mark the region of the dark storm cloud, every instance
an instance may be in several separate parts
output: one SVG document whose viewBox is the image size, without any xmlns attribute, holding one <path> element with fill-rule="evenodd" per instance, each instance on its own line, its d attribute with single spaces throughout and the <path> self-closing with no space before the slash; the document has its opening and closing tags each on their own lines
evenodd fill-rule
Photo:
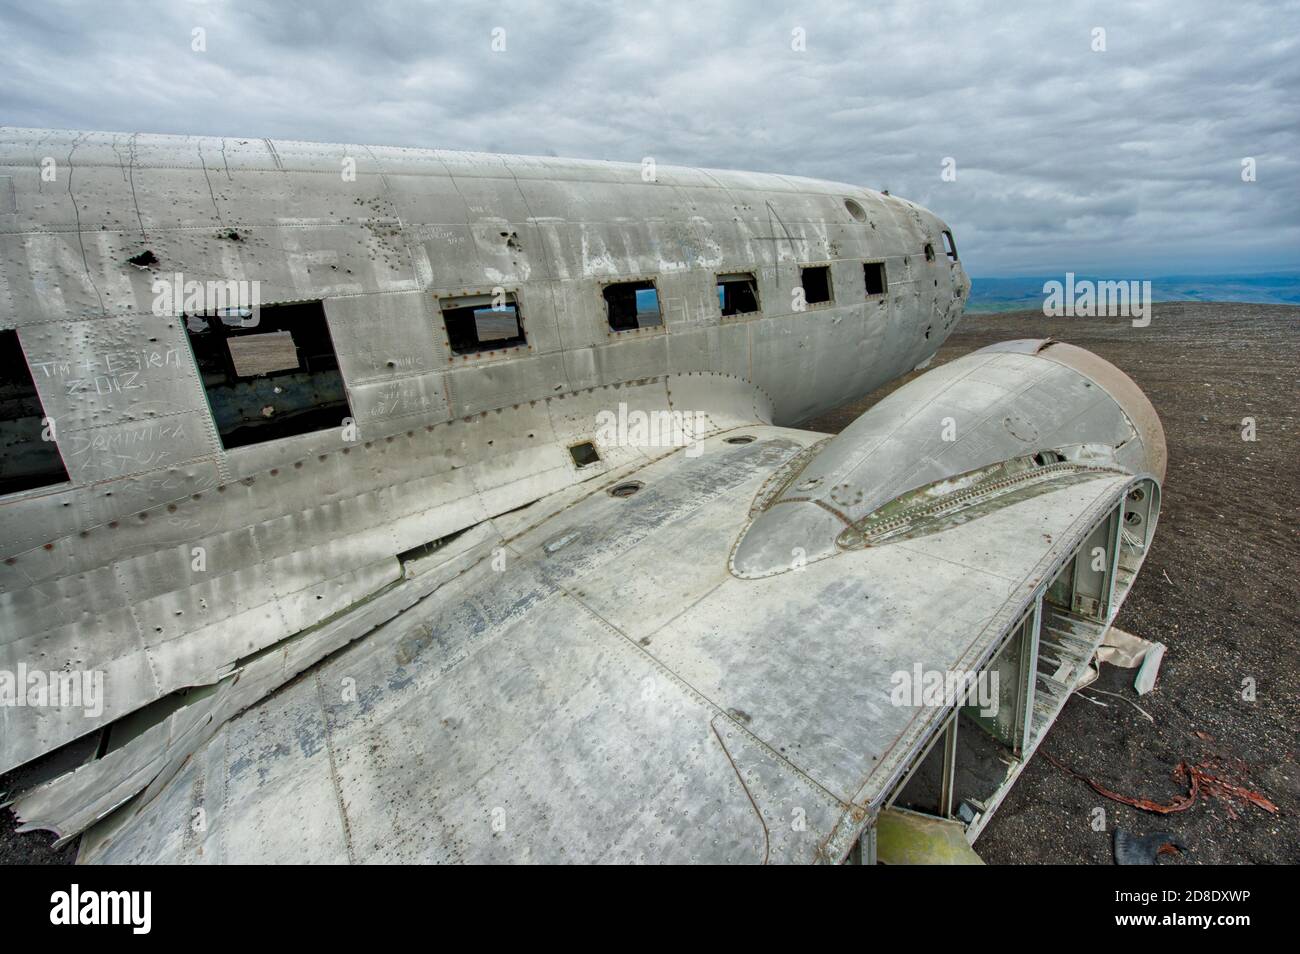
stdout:
<svg viewBox="0 0 1300 954">
<path fill-rule="evenodd" d="M 752 169 L 831 178 L 890 190 L 931 207 L 953 225 L 970 270 L 983 275 L 1073 271 L 1221 271 L 1300 267 L 1300 41 L 1300 5 L 1288 3 L 1226 5 L 1190 0 L 1145 4 L 917 3 L 678 4 L 438 3 L 172 3 L 155 4 L 51 3 L 8 5 L 0 14 L 5 60 L 0 89 L 5 122 L 32 126 L 288 138 L 479 149 Z M 1241 182 L 1244 157 L 1256 158 L 1258 182 Z M 956 160 L 956 182 L 939 178 L 945 156 Z M 206 30 L 206 53 L 190 49 L 194 28 Z M 1091 49 L 1096 27 L 1105 28 L 1106 52 Z M 794 29 L 806 31 L 806 51 L 791 49 Z M 504 29 L 505 51 L 491 49 L 493 29 Z"/>
</svg>

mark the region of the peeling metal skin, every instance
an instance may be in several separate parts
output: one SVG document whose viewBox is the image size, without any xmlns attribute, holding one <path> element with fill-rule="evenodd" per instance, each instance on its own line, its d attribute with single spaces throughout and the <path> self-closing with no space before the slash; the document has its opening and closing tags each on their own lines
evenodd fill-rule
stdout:
<svg viewBox="0 0 1300 954">
<path fill-rule="evenodd" d="M 958 319 L 970 284 L 934 215 L 904 200 L 841 184 L 779 176 L 661 167 L 650 182 L 635 165 L 356 146 L 3 129 L 0 174 L 13 175 L 17 211 L 1 214 L 0 327 L 16 328 L 68 470 L 69 483 L 0 497 L 0 667 L 88 668 L 106 673 L 103 714 L 0 707 L 0 771 L 107 724 L 115 727 L 100 758 L 21 795 L 12 806 L 27 827 L 83 836 L 81 862 L 842 862 L 859 847 L 956 711 L 953 705 L 899 704 L 891 692 L 898 672 L 1006 667 L 1005 650 L 1031 619 L 1035 643 L 1063 625 L 1081 653 L 1102 638 L 1140 567 L 1157 521 L 1165 447 L 1158 417 L 1130 380 L 1094 355 L 1051 342 L 1013 342 L 948 363 L 897 390 L 834 438 L 793 427 L 928 362 Z M 181 320 L 150 310 L 153 273 L 262 281 L 262 302 L 321 301 L 353 423 L 227 449 Z M 444 298 L 511 293 L 525 342 L 470 354 L 453 351 Z M 973 840 L 1054 718 L 1073 683 L 1030 670 L 1016 766 L 965 833 Z M 604 438 L 599 417 L 622 406 L 631 412 L 693 414 L 700 423 L 689 448 Z M 653 279 L 662 320 L 620 332 L 605 310 L 609 282 Z M 722 315 L 718 277 L 751 274 L 759 311 Z M 830 264 L 831 301 L 795 308 L 803 265 Z M 72 182 L 41 183 L 36 156 L 67 154 Z M 286 359 L 279 339 L 239 357 L 268 367 Z M 869 294 L 864 267 L 883 261 L 888 291 Z M 148 249 L 156 266 L 127 264 Z M 591 441 L 597 460 L 570 451 Z M 1105 554 L 1100 571 L 1080 554 Z"/>
</svg>

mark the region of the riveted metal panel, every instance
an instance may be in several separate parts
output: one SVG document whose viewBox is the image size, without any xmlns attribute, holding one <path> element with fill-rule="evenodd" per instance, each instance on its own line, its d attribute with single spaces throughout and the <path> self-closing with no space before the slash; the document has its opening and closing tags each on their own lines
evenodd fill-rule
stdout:
<svg viewBox="0 0 1300 954">
<path fill-rule="evenodd" d="M 136 315 L 128 317 L 40 324 L 22 329 L 19 336 L 46 414 L 56 419 L 60 430 L 73 431 L 151 420 L 182 411 L 206 410 L 206 402 L 196 384 L 192 360 L 177 318 Z"/>
<path fill-rule="evenodd" d="M 358 385 L 381 382 L 443 369 L 448 359 L 441 338 L 435 331 L 437 312 L 432 295 L 422 290 L 326 299 L 324 304 L 334 348 L 345 380 L 350 389 Z"/>
<path fill-rule="evenodd" d="M 364 438 L 376 437 L 404 427 L 444 421 L 449 417 L 446 376 L 447 372 L 441 371 L 406 376 L 385 381 L 358 385 L 349 389 L 352 409 L 359 426 L 359 434 Z"/>
<path fill-rule="evenodd" d="M 89 483 L 153 471 L 199 459 L 212 453 L 209 414 L 204 410 L 182 412 L 124 424 L 73 431 L 64 431 L 59 436 L 60 449 L 70 476 L 76 483 Z"/>
<path fill-rule="evenodd" d="M 508 360 L 480 365 L 454 367 L 446 376 L 451 396 L 451 414 L 458 417 L 525 402 L 544 400 L 568 389 L 563 354 L 531 355 L 511 353 Z"/>
</svg>

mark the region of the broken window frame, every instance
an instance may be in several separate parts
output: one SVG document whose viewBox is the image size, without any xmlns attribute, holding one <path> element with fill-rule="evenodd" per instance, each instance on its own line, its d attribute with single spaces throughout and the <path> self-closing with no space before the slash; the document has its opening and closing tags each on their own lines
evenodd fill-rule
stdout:
<svg viewBox="0 0 1300 954">
<path fill-rule="evenodd" d="M 832 263 L 828 262 L 800 264 L 799 287 L 804 291 L 804 302 L 807 308 L 829 307 L 835 305 L 835 299 Z M 822 271 L 825 275 L 826 298 L 815 301 L 810 299 L 807 280 L 807 273 L 814 270 Z"/>
<path fill-rule="evenodd" d="M 643 276 L 641 277 L 622 278 L 601 285 L 601 295 L 605 308 L 605 316 L 608 333 L 612 336 L 638 332 L 652 332 L 663 331 L 665 327 L 662 298 L 655 276 Z M 610 295 L 611 290 L 632 285 L 632 296 L 634 312 L 633 318 L 635 325 L 622 327 L 615 324 L 614 303 Z M 635 305 L 635 292 L 653 290 L 655 294 L 657 324 L 640 325 L 639 319 L 642 312 Z"/>
<path fill-rule="evenodd" d="M 732 272 L 728 273 L 716 273 L 715 278 L 715 289 L 718 293 L 720 316 L 726 318 L 739 317 L 762 314 L 762 307 L 757 278 L 754 272 Z M 746 309 L 735 307 L 728 311 L 728 303 L 732 296 L 732 286 L 746 287 L 754 307 Z"/>
<path fill-rule="evenodd" d="M 440 296 L 438 300 L 439 315 L 449 361 L 500 355 L 529 349 L 524 315 L 517 289 L 505 289 L 498 292 Z M 478 336 L 477 314 L 486 311 L 499 311 L 504 315 L 513 310 L 517 334 L 506 338 L 481 340 Z M 456 345 L 459 335 L 454 333 L 449 319 L 451 313 L 471 312 L 470 318 L 474 323 L 474 341 L 477 347 L 458 349 Z M 504 297 L 503 307 L 495 307 L 498 296 Z"/>
<path fill-rule="evenodd" d="M 37 470 L 25 476 L 12 477 L 0 466 L 0 497 L 8 497 L 70 484 L 70 477 L 57 440 L 57 426 L 54 432 L 56 440 L 45 441 L 43 435 L 50 419 L 17 329 L 0 329 L 0 373 L 11 369 L 14 373 L 7 383 L 17 386 L 14 396 L 10 397 L 0 388 L 0 413 L 6 413 L 11 405 L 32 405 L 39 411 L 38 415 L 25 414 L 1 418 L 5 422 L 16 422 L 35 419 L 37 435 L 42 445 L 49 445 L 41 453 L 52 451 L 53 456 Z M 18 442 L 11 446 L 6 437 L 3 455 L 8 456 L 11 447 L 18 447 Z M 5 382 L 0 377 L 0 386 Z"/>
<path fill-rule="evenodd" d="M 242 448 L 329 430 L 343 425 L 352 415 L 347 389 L 322 299 L 308 299 L 259 305 L 257 324 L 247 328 L 232 327 L 214 313 L 182 314 L 181 324 L 216 433 L 223 449 L 228 452 Z M 235 388 L 241 383 L 264 378 L 270 380 L 304 373 L 308 376 L 336 377 L 340 399 L 326 403 L 293 408 L 279 417 L 281 422 L 271 428 L 262 421 L 243 419 L 233 426 L 222 423 L 226 416 L 218 413 L 218 403 L 213 396 L 223 388 Z M 298 366 L 253 374 L 239 374 L 229 346 L 229 340 L 278 331 L 289 331 L 298 359 Z M 199 331 L 191 330 L 190 320 L 202 319 L 207 328 Z M 198 335 L 216 334 L 212 339 L 198 340 Z M 304 316 L 317 327 L 308 329 L 303 320 Z M 219 372 L 225 380 L 208 380 Z M 309 342 L 305 333 L 309 330 L 313 336 Z M 295 331 L 304 332 L 303 337 L 294 336 Z M 332 423 L 319 424 L 326 418 Z"/>
</svg>

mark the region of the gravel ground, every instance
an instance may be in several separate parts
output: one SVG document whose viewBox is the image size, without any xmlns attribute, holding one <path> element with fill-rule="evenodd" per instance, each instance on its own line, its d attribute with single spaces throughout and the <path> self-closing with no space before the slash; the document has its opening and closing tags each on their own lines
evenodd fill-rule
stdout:
<svg viewBox="0 0 1300 954">
<path fill-rule="evenodd" d="M 1118 618 L 1119 627 L 1169 645 L 1157 689 L 1140 701 L 1153 723 L 1120 698 L 1091 694 L 1106 707 L 1073 697 L 1040 750 L 1115 792 L 1166 803 L 1187 790 L 1172 775 L 1180 762 L 1218 761 L 1220 775 L 1260 793 L 1277 805 L 1279 813 L 1203 798 L 1187 810 L 1159 817 L 1107 799 L 1040 757 L 1032 760 L 975 847 L 989 863 L 1111 863 L 1111 834 L 1117 826 L 1140 833 L 1171 831 L 1191 850 L 1162 863 L 1295 863 L 1300 860 L 1300 793 L 1296 754 L 1300 723 L 1300 664 L 1297 653 L 1300 540 L 1297 528 L 1297 384 L 1300 377 L 1300 308 L 1246 304 L 1172 303 L 1156 306 L 1149 328 L 1137 329 L 1119 319 L 1047 319 L 1036 311 L 966 317 L 935 359 L 937 364 L 1007 338 L 1052 336 L 1092 350 L 1124 370 L 1146 391 L 1164 421 L 1170 453 L 1161 518 L 1151 553 Z M 15 834 L 7 820 L 0 824 L 0 863 L 71 863 L 77 843 L 55 852 L 48 833 Z M 896 385 L 808 423 L 816 430 L 839 431 Z M 1134 700 L 1132 672 L 1105 667 L 1097 687 Z M 1256 442 L 1241 440 L 1244 417 L 1256 419 Z M 0 779 L 0 792 L 23 787 L 13 773 Z M 1255 701 L 1243 700 L 1243 679 L 1255 681 Z M 1093 830 L 1097 808 L 1105 811 L 1105 830 Z"/>
</svg>

